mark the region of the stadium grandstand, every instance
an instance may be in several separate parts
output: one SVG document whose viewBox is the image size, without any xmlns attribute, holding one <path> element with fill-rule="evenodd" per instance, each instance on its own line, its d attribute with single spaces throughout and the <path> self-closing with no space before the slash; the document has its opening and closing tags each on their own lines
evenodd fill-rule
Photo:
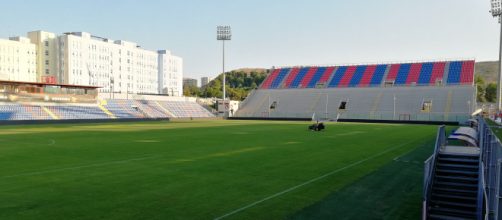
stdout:
<svg viewBox="0 0 502 220">
<path fill-rule="evenodd" d="M 353 119 L 372 120 L 446 121 L 459 122 L 466 121 L 476 105 L 475 98 L 476 89 L 474 85 L 474 60 L 456 60 L 452 61 L 410 62 L 386 64 L 322 66 L 285 67 L 272 69 L 270 74 L 259 87 L 250 94 L 242 104 L 235 116 L 245 118 L 313 118 L 323 120 Z"/>
<path fill-rule="evenodd" d="M 0 81 L 0 120 L 45 120 L 90 119 L 94 120 L 99 119 L 132 119 L 165 118 L 210 118 L 215 116 L 212 113 L 197 103 L 195 98 L 155 96 L 147 96 L 135 95 L 129 99 L 129 96 L 115 99 L 107 99 L 99 96 L 97 89 L 100 87 L 72 85 L 6 81 Z"/>
</svg>

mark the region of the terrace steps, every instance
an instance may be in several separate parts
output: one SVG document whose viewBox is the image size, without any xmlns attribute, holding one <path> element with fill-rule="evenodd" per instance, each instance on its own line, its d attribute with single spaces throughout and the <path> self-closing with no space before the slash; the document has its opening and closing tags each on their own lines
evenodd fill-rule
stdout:
<svg viewBox="0 0 502 220">
<path fill-rule="evenodd" d="M 42 110 L 44 110 L 46 113 L 50 115 L 52 119 L 59 120 L 60 118 L 60 117 L 44 106 L 41 106 Z"/>
<path fill-rule="evenodd" d="M 431 191 L 430 201 L 428 203 L 428 212 L 427 219 L 477 219 L 477 209 L 479 174 L 479 155 L 454 154 L 444 152 L 440 152 L 437 156 Z"/>
</svg>

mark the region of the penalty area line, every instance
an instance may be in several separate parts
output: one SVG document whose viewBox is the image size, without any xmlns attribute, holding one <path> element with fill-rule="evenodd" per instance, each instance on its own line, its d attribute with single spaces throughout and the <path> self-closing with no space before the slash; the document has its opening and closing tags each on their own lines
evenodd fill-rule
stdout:
<svg viewBox="0 0 502 220">
<path fill-rule="evenodd" d="M 388 149 L 379 153 L 353 163 L 341 168 L 332 171 L 320 176 L 307 181 L 300 184 L 292 187 L 264 198 L 232 211 L 214 219 L 219 220 L 230 216 L 250 208 L 255 206 L 266 201 L 273 199 L 287 193 L 312 183 L 318 181 L 335 174 L 363 163 L 383 155 L 387 153 L 407 145 L 412 143 L 417 140 L 413 140 Z"/>
</svg>

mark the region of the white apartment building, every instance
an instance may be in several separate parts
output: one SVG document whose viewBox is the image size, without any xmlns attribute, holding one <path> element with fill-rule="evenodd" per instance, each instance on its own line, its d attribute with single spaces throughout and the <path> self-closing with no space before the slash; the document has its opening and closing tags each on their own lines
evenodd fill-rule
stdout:
<svg viewBox="0 0 502 220">
<path fill-rule="evenodd" d="M 36 82 L 36 45 L 31 43 L 28 38 L 20 37 L 13 37 L 8 40 L 0 39 L 0 80 L 19 81 Z"/>
<path fill-rule="evenodd" d="M 158 75 L 159 79 L 158 84 L 159 94 L 166 94 L 170 96 L 183 96 L 183 62 L 182 58 L 172 55 L 170 51 L 164 50 L 158 50 L 158 64 L 159 62 Z"/>
<path fill-rule="evenodd" d="M 151 94 L 158 94 L 158 73 L 157 52 L 146 50 L 141 48 L 134 43 L 120 40 L 115 41 L 105 38 L 97 37 L 85 32 L 77 32 L 75 33 L 67 33 L 59 37 L 59 67 L 61 76 L 60 81 L 61 83 L 98 86 L 102 87 L 99 91 L 108 93 L 112 91 L 116 93 Z"/>
<path fill-rule="evenodd" d="M 208 83 L 209 85 L 209 77 L 201 77 L 201 87 L 203 87 L 207 85 Z"/>
<path fill-rule="evenodd" d="M 47 83 L 56 83 L 59 76 L 57 66 L 58 68 L 58 43 L 56 34 L 43 31 L 31 31 L 33 32 L 28 32 L 27 36 L 36 47 L 37 53 L 37 81 Z"/>
<path fill-rule="evenodd" d="M 173 55 L 167 50 L 156 51 L 143 49 L 135 43 L 119 40 L 115 41 L 107 38 L 94 36 L 85 32 L 70 32 L 59 36 L 53 33 L 42 31 L 34 31 L 27 34 L 28 38 L 18 37 L 7 40 L 0 40 L 0 80 L 23 81 L 97 86 L 101 87 L 100 92 L 110 93 L 149 94 L 167 94 L 171 96 L 182 96 L 183 59 Z"/>
</svg>

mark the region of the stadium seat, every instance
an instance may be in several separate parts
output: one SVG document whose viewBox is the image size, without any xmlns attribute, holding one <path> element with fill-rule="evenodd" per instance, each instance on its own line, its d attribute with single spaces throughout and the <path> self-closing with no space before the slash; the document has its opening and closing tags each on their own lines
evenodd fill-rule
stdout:
<svg viewBox="0 0 502 220">
<path fill-rule="evenodd" d="M 474 61 L 463 61 L 462 64 L 462 69 L 461 73 L 460 82 L 461 84 L 465 84 L 470 85 L 468 84 L 473 84 L 474 80 L 473 78 L 474 70 Z"/>
<path fill-rule="evenodd" d="M 386 81 L 395 81 L 397 77 L 398 73 L 400 69 L 401 64 L 392 64 L 391 63 L 389 72 L 386 78 Z"/>
<path fill-rule="evenodd" d="M 431 78 L 429 84 L 434 85 L 437 81 L 441 80 L 441 81 L 443 80 L 444 72 L 446 64 L 446 62 L 435 62 L 433 65 Z"/>
<path fill-rule="evenodd" d="M 291 84 L 298 74 L 300 70 L 301 69 L 296 67 L 292 69 L 286 78 L 284 84 L 284 88 L 290 88 Z"/>
<path fill-rule="evenodd" d="M 344 75 L 341 79 L 339 83 L 338 87 L 348 87 L 349 84 L 357 68 L 357 66 L 348 66 L 346 71 Z"/>
<path fill-rule="evenodd" d="M 291 84 L 289 88 L 297 88 L 300 84 L 301 81 L 305 75 L 309 70 L 311 68 L 307 67 L 302 67 L 304 68 L 301 68 L 299 72 L 294 79 Z"/>
<path fill-rule="evenodd" d="M 331 88 L 354 87 L 375 87 L 384 86 L 383 81 L 399 86 L 432 86 L 438 83 L 446 85 L 469 85 L 473 84 L 474 79 L 474 66 L 475 62 L 471 60 L 465 61 L 450 61 L 446 62 L 440 61 L 436 62 L 383 64 L 373 65 L 341 66 L 317 67 L 300 67 L 276 69 L 265 79 L 260 88 L 261 89 L 266 89 L 285 88 L 289 89 L 308 88 Z M 444 76 L 446 76 L 446 82 L 443 83 Z"/>
<path fill-rule="evenodd" d="M 418 82 L 419 77 L 422 69 L 422 63 L 415 63 L 411 64 L 409 73 L 406 80 L 406 85 L 417 84 Z"/>
<path fill-rule="evenodd" d="M 348 86 L 351 87 L 358 87 L 359 84 L 367 68 L 367 66 L 363 65 L 362 66 L 358 66 L 357 65 L 356 70 L 350 81 Z"/>
<path fill-rule="evenodd" d="M 159 104 L 164 108 L 174 115 L 174 117 L 181 118 L 207 118 L 214 117 L 214 115 L 203 107 L 195 102 L 181 101 L 158 101 Z"/>
<path fill-rule="evenodd" d="M 430 83 L 434 64 L 429 62 L 430 63 L 423 63 L 420 71 L 417 84 L 420 85 L 429 85 Z"/>
<path fill-rule="evenodd" d="M 326 84 L 330 78 L 333 74 L 335 69 L 335 67 L 327 67 L 324 73 L 321 77 L 318 83 L 321 83 Z"/>
<path fill-rule="evenodd" d="M 406 81 L 408 77 L 410 71 L 411 65 L 412 64 L 401 64 L 394 83 L 396 85 L 402 85 L 406 84 Z"/>
<path fill-rule="evenodd" d="M 303 78 L 300 83 L 300 87 L 303 88 L 307 88 L 307 87 L 313 76 L 317 71 L 318 68 L 316 67 L 311 67 L 307 72 Z"/>
<path fill-rule="evenodd" d="M 309 83 L 308 82 L 307 88 L 315 88 L 315 87 L 321 78 L 324 74 L 327 69 L 326 67 L 318 67 L 316 71 L 312 77 L 312 78 Z"/>
<path fill-rule="evenodd" d="M 274 89 L 278 88 L 279 86 L 282 82 L 285 77 L 290 71 L 292 69 L 288 68 L 285 68 L 281 69 L 277 75 L 277 76 L 272 82 L 269 88 Z"/>
<path fill-rule="evenodd" d="M 183 118 L 187 117 L 198 118 L 207 118 L 214 117 L 214 115 L 196 102 L 190 101 L 161 101 L 139 100 L 131 100 L 111 99 L 106 101 L 105 108 L 117 118 L 166 118 L 170 117 Z M 50 103 L 42 107 L 54 115 L 58 119 L 64 120 L 71 119 L 109 119 L 112 117 L 106 113 L 96 104 L 68 104 Z M 0 120 L 54 120 L 41 106 L 35 104 L 29 105 L 10 102 L 2 102 L 0 105 Z"/>
<path fill-rule="evenodd" d="M 267 77 L 263 83 L 262 82 L 261 88 L 268 89 L 277 76 L 281 70 L 279 69 L 274 69 L 271 74 Z"/>
<path fill-rule="evenodd" d="M 376 87 L 381 86 L 382 82 L 382 80 L 386 71 L 388 67 L 388 65 L 378 65 L 376 68 L 374 73 L 371 79 L 370 86 L 372 87 Z"/>
<path fill-rule="evenodd" d="M 345 66 L 340 66 L 336 71 L 333 77 L 328 86 L 330 88 L 338 87 L 339 84 L 342 78 L 347 70 L 347 67 Z"/>
<path fill-rule="evenodd" d="M 452 85 L 459 84 L 461 83 L 460 79 L 462 71 L 462 62 L 460 61 L 449 62 L 449 68 L 447 82 L 448 85 Z"/>
<path fill-rule="evenodd" d="M 376 69 L 377 66 L 375 65 L 368 65 L 365 69 L 360 80 L 358 84 L 358 87 L 365 87 L 369 86 Z"/>
<path fill-rule="evenodd" d="M 135 106 L 135 101 L 133 100 L 109 99 L 111 100 L 107 100 L 107 103 L 106 108 L 111 112 L 118 118 L 143 118 L 145 117 L 141 112 L 134 108 L 132 107 Z"/>
</svg>

